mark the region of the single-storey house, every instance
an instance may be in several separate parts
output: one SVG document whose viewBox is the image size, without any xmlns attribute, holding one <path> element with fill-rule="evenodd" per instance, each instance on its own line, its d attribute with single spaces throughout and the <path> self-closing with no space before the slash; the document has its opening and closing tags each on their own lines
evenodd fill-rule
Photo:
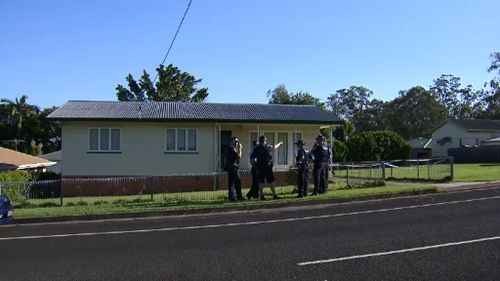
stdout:
<svg viewBox="0 0 500 281">
<path fill-rule="evenodd" d="M 187 186 L 224 187 L 219 183 L 215 183 L 209 174 L 222 171 L 224 150 L 230 137 L 238 137 L 243 146 L 243 156 L 241 160 L 241 169 L 250 169 L 249 152 L 253 140 L 257 140 L 259 135 L 265 134 L 270 144 L 282 141 L 284 145 L 275 152 L 274 160 L 276 170 L 285 170 L 294 165 L 295 141 L 302 138 L 308 145 L 312 145 L 321 128 L 330 128 L 343 122 L 339 118 L 315 106 L 307 105 L 247 104 L 175 102 L 131 102 L 109 101 L 69 101 L 49 115 L 50 119 L 60 121 L 62 125 L 62 178 L 68 178 L 150 176 L 194 175 L 183 180 L 182 184 Z"/>
<path fill-rule="evenodd" d="M 485 144 L 483 143 L 495 138 L 500 137 L 500 120 L 450 120 L 435 129 L 432 133 L 432 140 L 429 147 L 432 148 L 432 155 L 435 157 L 448 156 L 448 148 L 473 147 L 478 147 Z"/>
<path fill-rule="evenodd" d="M 51 161 L 20 152 L 2 147 L 0 147 L 0 171 L 17 170 L 27 170 L 44 171 L 46 168 L 56 164 L 56 163 Z"/>
</svg>

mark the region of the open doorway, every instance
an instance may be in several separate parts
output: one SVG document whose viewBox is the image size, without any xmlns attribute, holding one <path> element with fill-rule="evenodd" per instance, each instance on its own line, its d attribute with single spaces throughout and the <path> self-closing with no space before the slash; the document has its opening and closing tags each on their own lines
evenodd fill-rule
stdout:
<svg viewBox="0 0 500 281">
<path fill-rule="evenodd" d="M 232 131 L 228 130 L 222 130 L 221 133 L 221 139 L 220 137 L 221 143 L 220 141 L 221 146 L 220 155 L 221 159 L 220 164 L 220 169 L 224 170 L 225 158 L 225 153 L 229 145 L 229 142 L 232 136 Z"/>
</svg>

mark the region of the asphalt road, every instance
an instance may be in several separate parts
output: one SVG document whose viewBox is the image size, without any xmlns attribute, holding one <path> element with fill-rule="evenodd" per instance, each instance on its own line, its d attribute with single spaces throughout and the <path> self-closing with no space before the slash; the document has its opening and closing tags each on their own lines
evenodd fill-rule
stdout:
<svg viewBox="0 0 500 281">
<path fill-rule="evenodd" d="M 0 280 L 256 280 L 500 280 L 500 189 L 483 190 L 344 204 L 328 205 L 203 216 L 191 216 L 134 220 L 0 226 Z"/>
</svg>

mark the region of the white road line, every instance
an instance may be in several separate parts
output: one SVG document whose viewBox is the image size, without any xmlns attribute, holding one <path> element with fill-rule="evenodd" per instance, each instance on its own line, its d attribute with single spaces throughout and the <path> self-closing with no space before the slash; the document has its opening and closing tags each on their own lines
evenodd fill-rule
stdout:
<svg viewBox="0 0 500 281">
<path fill-rule="evenodd" d="M 314 265 L 344 261 L 349 260 L 360 259 L 381 256 L 385 256 L 404 253 L 420 251 L 439 248 L 457 246 L 467 244 L 478 243 L 487 241 L 498 240 L 500 239 L 500 236 L 496 236 L 494 237 L 489 237 L 471 240 L 455 242 L 426 246 L 404 249 L 375 253 L 342 257 L 329 259 L 319 260 L 313 261 L 301 262 L 296 265 L 301 266 L 305 266 Z"/>
<path fill-rule="evenodd" d="M 477 198 L 473 199 L 452 201 L 399 207 L 379 209 L 344 213 L 302 217 L 255 221 L 205 225 L 172 227 L 147 229 L 99 232 L 74 233 L 62 234 L 44 235 L 28 236 L 6 237 L 0 237 L 0 241 L 21 240 L 35 239 L 54 238 L 77 237 L 89 236 L 110 235 L 129 234 L 144 233 L 163 232 L 183 230 L 192 230 L 218 228 L 258 225 L 277 223 L 281 223 L 301 221 L 315 220 L 351 216 L 395 211 L 439 206 L 456 204 L 490 200 L 500 199 L 500 195 L 498 196 Z"/>
</svg>

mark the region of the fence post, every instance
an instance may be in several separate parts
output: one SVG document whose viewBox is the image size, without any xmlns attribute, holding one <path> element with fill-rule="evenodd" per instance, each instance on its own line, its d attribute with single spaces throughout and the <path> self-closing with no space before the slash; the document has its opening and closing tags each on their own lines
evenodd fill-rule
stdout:
<svg viewBox="0 0 500 281">
<path fill-rule="evenodd" d="M 385 180 L 385 163 L 386 162 L 382 161 L 380 163 L 381 168 L 382 180 L 386 181 Z"/>
<path fill-rule="evenodd" d="M 417 160 L 417 179 L 419 179 L 420 171 L 420 163 L 418 162 L 420 162 L 418 158 Z"/>
<path fill-rule="evenodd" d="M 450 175 L 452 181 L 454 178 L 454 157 L 452 156 L 450 156 Z"/>
<path fill-rule="evenodd" d="M 430 168 L 431 162 L 429 161 L 427 165 L 428 178 L 429 182 L 431 177 L 430 176 Z"/>
<path fill-rule="evenodd" d="M 147 176 L 145 180 L 146 180 L 146 188 L 150 190 L 150 195 L 151 201 L 154 201 L 154 194 L 153 181 L 153 177 L 151 176 Z"/>
<path fill-rule="evenodd" d="M 63 189 L 64 185 L 64 181 L 65 180 L 61 179 L 60 186 L 60 204 L 61 208 L 63 205 L 64 191 Z"/>
<path fill-rule="evenodd" d="M 346 183 L 348 187 L 349 184 L 349 163 L 346 163 Z"/>
</svg>

